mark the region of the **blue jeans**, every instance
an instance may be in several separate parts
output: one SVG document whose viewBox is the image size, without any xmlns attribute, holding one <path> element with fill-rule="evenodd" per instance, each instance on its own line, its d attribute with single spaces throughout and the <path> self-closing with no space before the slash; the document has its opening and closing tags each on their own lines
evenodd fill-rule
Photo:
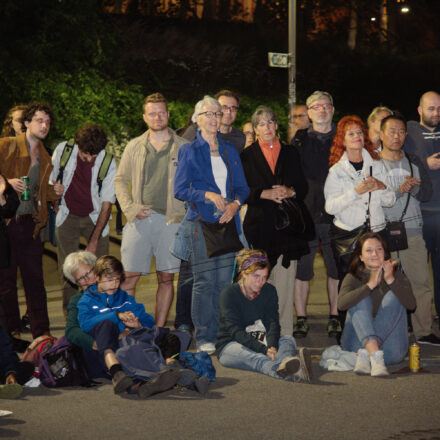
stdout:
<svg viewBox="0 0 440 440">
<path fill-rule="evenodd" d="M 279 347 L 275 361 L 270 359 L 267 355 L 256 352 L 235 341 L 227 344 L 222 350 L 219 355 L 219 361 L 223 366 L 227 367 L 259 372 L 280 379 L 282 378 L 277 373 L 277 369 L 280 363 L 287 357 L 295 356 L 297 352 L 295 339 L 291 336 L 281 336 L 279 340 Z"/>
<path fill-rule="evenodd" d="M 189 221 L 191 232 L 189 241 L 189 245 L 191 254 L 191 262 L 194 280 L 192 294 L 191 313 L 192 319 L 195 329 L 195 335 L 197 346 L 207 343 L 215 343 L 218 324 L 218 300 L 220 292 L 231 283 L 233 270 L 235 253 L 230 253 L 216 257 L 208 258 L 207 254 L 205 241 L 199 221 Z"/>
<path fill-rule="evenodd" d="M 434 302 L 437 315 L 440 315 L 440 266 L 439 268 L 440 260 L 440 212 L 434 211 L 422 211 L 423 221 L 423 235 L 428 253 L 431 257 L 431 262 L 433 273 L 434 295 Z"/>
<path fill-rule="evenodd" d="M 393 292 L 388 291 L 382 301 L 377 314 L 373 319 L 371 296 L 366 298 L 347 311 L 347 317 L 341 339 L 341 345 L 343 350 L 353 352 L 357 352 L 360 348 L 364 348 L 366 343 L 370 340 L 376 339 L 384 353 L 385 364 L 390 365 L 400 363 L 404 358 L 408 350 L 407 318 L 405 309 Z"/>
</svg>

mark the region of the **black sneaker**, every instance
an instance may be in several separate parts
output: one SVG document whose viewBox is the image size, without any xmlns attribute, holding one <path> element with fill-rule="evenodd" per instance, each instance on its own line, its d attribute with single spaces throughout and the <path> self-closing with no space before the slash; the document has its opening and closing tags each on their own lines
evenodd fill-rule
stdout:
<svg viewBox="0 0 440 440">
<path fill-rule="evenodd" d="M 126 391 L 132 386 L 133 386 L 133 382 L 131 378 L 128 376 L 122 371 L 117 371 L 112 379 L 113 386 L 115 395 L 116 394 L 120 394 Z"/>
<path fill-rule="evenodd" d="M 137 391 L 137 395 L 142 398 L 146 398 L 152 395 L 167 391 L 173 388 L 176 384 L 180 376 L 180 372 L 176 369 L 164 369 L 152 380 L 144 383 L 139 387 Z"/>
<path fill-rule="evenodd" d="M 421 337 L 422 338 L 417 339 L 417 343 L 422 344 L 427 344 L 431 345 L 440 346 L 440 338 L 438 338 L 435 334 L 431 333 L 431 334 Z"/>
<path fill-rule="evenodd" d="M 306 318 L 300 318 L 297 318 L 297 321 L 293 329 L 293 336 L 298 338 L 302 338 L 306 337 L 309 330 L 309 326 Z"/>
<path fill-rule="evenodd" d="M 11 337 L 13 345 L 14 351 L 18 352 L 19 353 L 24 353 L 29 346 L 31 342 L 14 337 Z"/>
<path fill-rule="evenodd" d="M 337 318 L 330 318 L 328 322 L 327 329 L 329 338 L 330 337 L 337 337 L 341 335 L 342 331 L 341 325 L 339 319 Z"/>
<path fill-rule="evenodd" d="M 23 315 L 22 319 L 21 320 L 21 328 L 22 332 L 30 333 L 31 332 L 30 321 L 28 315 Z"/>
</svg>

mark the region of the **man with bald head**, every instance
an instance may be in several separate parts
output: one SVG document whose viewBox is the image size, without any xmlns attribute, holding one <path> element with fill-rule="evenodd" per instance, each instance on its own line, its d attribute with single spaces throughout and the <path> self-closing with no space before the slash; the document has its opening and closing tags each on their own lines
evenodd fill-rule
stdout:
<svg viewBox="0 0 440 440">
<path fill-rule="evenodd" d="M 290 111 L 289 115 L 288 138 L 289 143 L 295 135 L 298 130 L 303 129 L 307 129 L 311 124 L 311 120 L 309 119 L 307 106 L 304 104 L 296 104 Z"/>
<path fill-rule="evenodd" d="M 428 252 L 430 254 L 434 281 L 434 300 L 437 315 L 440 315 L 440 95 L 436 92 L 430 91 L 423 94 L 418 107 L 418 111 L 420 118 L 420 122 L 412 121 L 408 122 L 408 134 L 405 143 L 405 150 L 411 153 L 417 154 L 422 160 L 428 171 L 429 176 L 432 182 L 433 190 L 432 198 L 427 202 L 421 204 L 423 220 L 423 236 L 425 240 Z"/>
</svg>

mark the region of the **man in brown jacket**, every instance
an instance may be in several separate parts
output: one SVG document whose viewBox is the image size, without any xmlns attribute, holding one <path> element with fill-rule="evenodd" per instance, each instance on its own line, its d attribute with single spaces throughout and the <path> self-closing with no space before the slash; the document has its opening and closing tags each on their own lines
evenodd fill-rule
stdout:
<svg viewBox="0 0 440 440">
<path fill-rule="evenodd" d="M 15 215 L 6 227 L 11 247 L 11 259 L 10 266 L 0 270 L 0 295 L 5 311 L 8 330 L 14 338 L 18 338 L 20 334 L 21 324 L 17 293 L 17 270 L 19 266 L 25 291 L 27 307 L 33 338 L 49 333 L 49 321 L 47 309 L 47 297 L 44 283 L 42 265 L 42 254 L 43 248 L 39 234 L 40 229 L 44 226 L 47 220 L 47 202 L 59 199 L 54 188 L 49 182 L 49 178 L 52 168 L 51 159 L 42 142 L 48 134 L 53 117 L 52 111 L 45 103 L 34 103 L 23 113 L 23 123 L 25 132 L 16 137 L 9 137 L 0 139 L 0 173 L 4 175 L 20 197 L 26 189 L 26 185 L 19 177 L 28 176 L 29 198 L 21 197 L 19 206 Z"/>
</svg>

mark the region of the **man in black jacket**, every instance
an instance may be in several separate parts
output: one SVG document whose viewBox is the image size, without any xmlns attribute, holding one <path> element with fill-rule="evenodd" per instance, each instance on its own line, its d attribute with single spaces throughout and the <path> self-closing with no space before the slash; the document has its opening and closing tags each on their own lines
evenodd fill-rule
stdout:
<svg viewBox="0 0 440 440">
<path fill-rule="evenodd" d="M 315 223 L 316 239 L 309 242 L 310 252 L 299 260 L 296 274 L 294 299 L 297 318 L 293 333 L 294 337 L 305 337 L 309 329 L 306 310 L 307 300 L 310 288 L 310 282 L 314 275 L 313 270 L 314 257 L 319 246 L 321 247 L 327 271 L 327 286 L 330 309 L 330 314 L 327 328 L 329 336 L 337 336 L 342 332 L 338 316 L 337 306 L 338 286 L 338 272 L 330 244 L 329 232 L 332 218 L 324 210 L 325 200 L 323 190 L 329 167 L 329 155 L 336 129 L 332 121 L 334 110 L 332 97 L 328 92 L 316 91 L 307 98 L 308 115 L 312 122 L 311 126 L 306 129 L 298 130 L 292 140 L 292 144 L 297 148 L 300 154 L 302 165 L 309 189 L 305 201 Z"/>
</svg>

